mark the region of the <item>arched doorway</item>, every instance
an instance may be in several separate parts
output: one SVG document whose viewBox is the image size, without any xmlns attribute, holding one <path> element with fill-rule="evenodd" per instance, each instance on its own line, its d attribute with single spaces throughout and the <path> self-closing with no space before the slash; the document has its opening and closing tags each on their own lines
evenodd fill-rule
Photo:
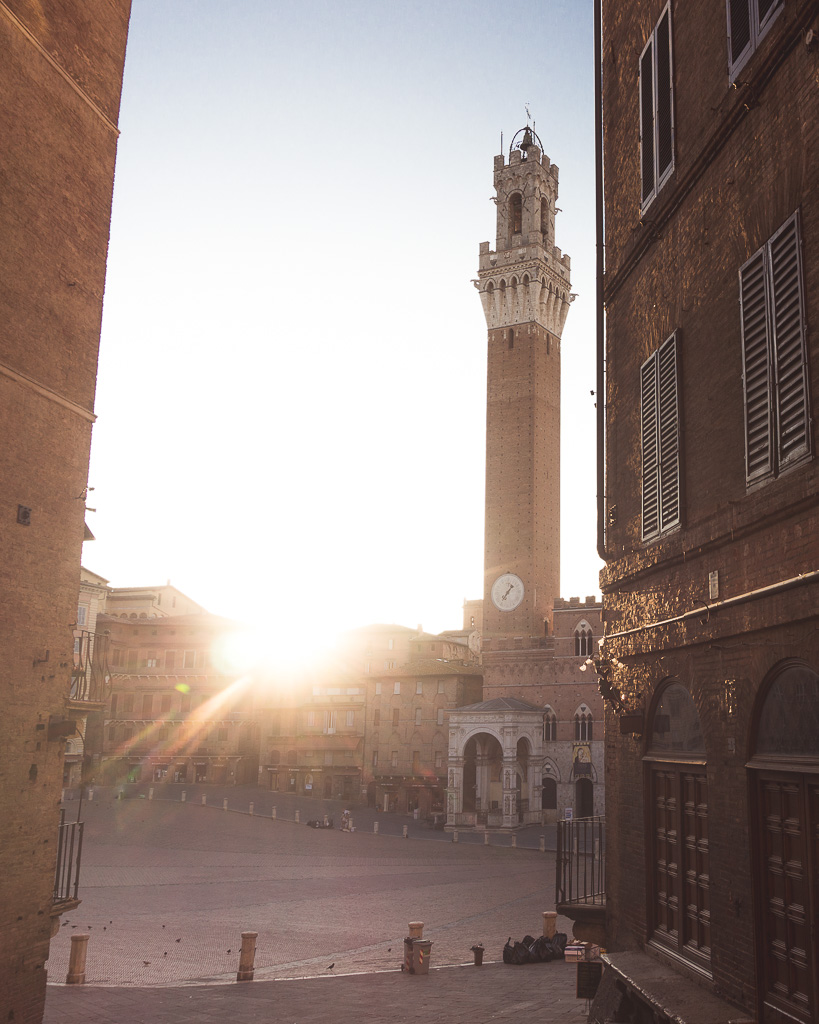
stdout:
<svg viewBox="0 0 819 1024">
<path fill-rule="evenodd" d="M 580 778 L 576 780 L 575 795 L 575 817 L 582 818 L 588 818 L 593 816 L 594 812 L 594 789 L 592 781 L 587 778 Z"/>
<path fill-rule="evenodd" d="M 557 784 L 555 779 L 551 777 L 543 777 L 541 781 L 542 790 L 541 791 L 541 804 L 542 810 L 556 810 L 557 806 Z"/>
<path fill-rule="evenodd" d="M 757 703 L 749 768 L 753 812 L 754 878 L 759 989 L 758 994 L 758 1020 L 768 1022 L 792 1019 L 815 1022 L 819 1000 L 819 945 L 814 926 L 819 913 L 819 674 L 802 661 L 790 660 L 775 667 L 762 685 Z"/>
<path fill-rule="evenodd" d="M 480 733 L 470 738 L 464 749 L 463 782 L 463 811 L 468 812 L 475 812 L 477 825 L 485 825 L 490 823 L 489 819 L 501 813 L 503 793 L 502 784 L 502 770 L 503 752 L 499 742 L 492 734 Z"/>
</svg>

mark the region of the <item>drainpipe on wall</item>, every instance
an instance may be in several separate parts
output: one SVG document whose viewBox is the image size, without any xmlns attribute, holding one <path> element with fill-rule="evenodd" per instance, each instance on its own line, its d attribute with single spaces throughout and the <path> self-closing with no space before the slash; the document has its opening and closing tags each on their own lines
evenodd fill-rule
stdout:
<svg viewBox="0 0 819 1024">
<path fill-rule="evenodd" d="M 600 558 L 606 562 L 605 479 L 605 424 L 606 406 L 604 296 L 605 244 L 604 227 L 602 86 L 602 0 L 594 0 L 594 51 L 595 155 L 596 237 L 596 388 L 597 454 L 597 551 Z"/>
</svg>

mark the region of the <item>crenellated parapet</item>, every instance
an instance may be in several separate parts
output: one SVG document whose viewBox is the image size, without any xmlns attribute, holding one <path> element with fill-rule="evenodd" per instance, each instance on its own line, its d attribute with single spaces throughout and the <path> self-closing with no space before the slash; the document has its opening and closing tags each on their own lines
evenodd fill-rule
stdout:
<svg viewBox="0 0 819 1024">
<path fill-rule="evenodd" d="M 573 298 L 570 279 L 571 261 L 554 243 L 556 206 L 558 191 L 558 170 L 535 142 L 536 136 L 527 128 L 521 132 L 524 141 L 511 149 L 508 162 L 502 154 L 495 157 L 494 175 L 497 230 L 495 250 L 490 250 L 488 241 L 481 244 L 479 254 L 479 276 L 475 283 L 480 295 L 489 330 L 536 321 L 559 339 Z"/>
</svg>

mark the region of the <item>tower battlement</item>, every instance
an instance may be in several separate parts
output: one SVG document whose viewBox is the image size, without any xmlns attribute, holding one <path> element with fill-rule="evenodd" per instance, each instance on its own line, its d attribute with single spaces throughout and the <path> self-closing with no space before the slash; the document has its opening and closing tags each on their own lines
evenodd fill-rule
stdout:
<svg viewBox="0 0 819 1024">
<path fill-rule="evenodd" d="M 496 212 L 496 243 L 493 251 L 489 242 L 481 243 L 479 251 L 479 276 L 476 282 L 489 329 L 511 327 L 527 323 L 538 323 L 559 340 L 573 297 L 570 278 L 571 259 L 555 245 L 555 219 L 557 208 L 559 169 L 542 150 L 536 135 L 527 127 L 515 135 L 508 160 L 501 153 L 494 158 L 494 177 Z"/>
</svg>

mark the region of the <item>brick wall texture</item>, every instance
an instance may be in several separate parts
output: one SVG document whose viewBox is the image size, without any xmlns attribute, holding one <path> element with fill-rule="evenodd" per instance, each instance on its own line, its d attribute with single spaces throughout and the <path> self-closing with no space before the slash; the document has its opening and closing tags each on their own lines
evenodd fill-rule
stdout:
<svg viewBox="0 0 819 1024">
<path fill-rule="evenodd" d="M 603 0 L 607 378 L 606 503 L 617 508 L 607 531 L 608 562 L 602 576 L 606 633 L 618 633 L 701 607 L 703 614 L 680 623 L 646 629 L 606 643 L 606 652 L 624 663 L 612 673 L 628 711 L 644 713 L 644 731 L 620 732 L 621 716 L 608 705 L 606 727 L 606 796 L 610 833 L 607 886 L 609 947 L 622 950 L 645 946 L 655 934 L 655 844 L 645 756 L 651 745 L 650 719 L 661 683 L 675 677 L 690 691 L 702 726 L 706 765 L 712 986 L 759 1020 L 780 1020 L 764 1002 L 761 967 L 767 938 L 761 901 L 762 841 L 757 824 L 757 774 L 745 766 L 755 752 L 757 718 L 771 676 L 791 658 L 819 670 L 819 590 L 813 584 L 708 612 L 710 573 L 719 572 L 719 600 L 735 597 L 819 569 L 819 483 L 814 457 L 755 488 L 746 485 L 743 376 L 738 270 L 797 209 L 801 210 L 813 451 L 819 389 L 819 158 L 819 56 L 804 45 L 804 28 L 815 23 L 815 4 L 786 2 L 733 86 L 729 80 L 726 5 L 697 0 L 671 4 L 674 89 L 675 171 L 641 215 L 638 70 L 641 53 L 665 7 L 664 0 Z M 682 526 L 651 542 L 641 541 L 640 366 L 674 330 L 679 332 L 682 487 Z M 807 950 L 816 972 L 817 949 Z"/>
<path fill-rule="evenodd" d="M 117 118 L 130 0 L 41 0 L 37 3 L 0 1 L 0 115 L 2 202 L 0 206 L 0 323 L 0 433 L 0 631 L 4 655 L 0 675 L 0 815 L 4 824 L 0 852 L 0 1018 L 22 1022 L 40 1021 L 44 1003 L 64 743 L 48 740 L 49 717 L 65 718 L 76 616 L 86 486 L 116 143 Z"/>
</svg>

